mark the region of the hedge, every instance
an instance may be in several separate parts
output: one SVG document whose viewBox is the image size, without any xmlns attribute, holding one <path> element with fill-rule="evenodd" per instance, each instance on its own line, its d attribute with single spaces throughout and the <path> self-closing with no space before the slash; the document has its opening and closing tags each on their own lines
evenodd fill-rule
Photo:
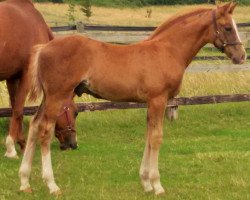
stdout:
<svg viewBox="0 0 250 200">
<path fill-rule="evenodd" d="M 192 4 L 202 4 L 211 2 L 211 0 L 91 0 L 92 5 L 101 6 L 117 6 L 121 7 L 132 6 L 136 6 L 155 5 L 175 5 L 179 4 L 183 5 Z M 44 2 L 63 3 L 67 3 L 69 0 L 34 0 L 32 1 L 39 2 Z M 236 0 L 234 1 L 238 3 L 241 5 L 250 5 L 250 0 Z M 70 0 L 76 3 L 79 3 L 84 0 Z M 218 2 L 229 2 L 233 0 L 231 0 L 221 0 Z"/>
</svg>

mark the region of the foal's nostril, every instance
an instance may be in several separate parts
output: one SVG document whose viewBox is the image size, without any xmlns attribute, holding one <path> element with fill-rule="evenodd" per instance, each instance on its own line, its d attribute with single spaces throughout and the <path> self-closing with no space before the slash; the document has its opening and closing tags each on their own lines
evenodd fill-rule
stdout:
<svg viewBox="0 0 250 200">
<path fill-rule="evenodd" d="M 238 64 L 239 63 L 237 58 L 233 57 L 232 60 L 232 61 L 234 64 Z"/>
<path fill-rule="evenodd" d="M 67 146 L 63 144 L 61 144 L 60 147 L 61 150 L 67 150 Z"/>
<path fill-rule="evenodd" d="M 75 144 L 70 144 L 71 149 L 77 149 L 78 146 L 76 142 Z"/>
</svg>

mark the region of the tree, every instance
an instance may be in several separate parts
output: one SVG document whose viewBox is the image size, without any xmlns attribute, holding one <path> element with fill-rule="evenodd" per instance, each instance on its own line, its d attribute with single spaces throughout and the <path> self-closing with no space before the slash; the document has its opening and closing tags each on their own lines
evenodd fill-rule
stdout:
<svg viewBox="0 0 250 200">
<path fill-rule="evenodd" d="M 216 5 L 214 4 L 216 4 L 216 0 L 208 0 L 208 3 Z"/>
<path fill-rule="evenodd" d="M 92 16 L 91 5 L 91 0 L 81 0 L 80 7 L 80 9 L 85 15 L 88 19 Z"/>
<path fill-rule="evenodd" d="M 75 4 L 72 0 L 68 0 L 68 11 L 67 15 L 69 20 L 71 24 L 75 24 L 75 20 L 76 22 L 75 17 Z"/>
</svg>

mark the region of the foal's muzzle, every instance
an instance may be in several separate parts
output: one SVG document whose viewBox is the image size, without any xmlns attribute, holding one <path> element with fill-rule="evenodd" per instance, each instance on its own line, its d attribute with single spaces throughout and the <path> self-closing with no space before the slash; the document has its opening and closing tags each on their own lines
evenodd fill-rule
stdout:
<svg viewBox="0 0 250 200">
<path fill-rule="evenodd" d="M 232 58 L 231 59 L 234 64 L 243 64 L 245 62 L 246 58 L 246 53 L 241 54 L 243 55 L 237 56 L 232 56 Z"/>
<path fill-rule="evenodd" d="M 62 150 L 73 149 L 77 149 L 78 145 L 77 142 L 75 129 L 71 127 L 68 127 L 68 128 L 60 130 L 56 130 L 55 132 L 56 132 L 55 134 L 58 139 L 60 143 L 60 149 Z"/>
<path fill-rule="evenodd" d="M 60 149 L 62 150 L 66 150 L 70 149 L 74 150 L 78 148 L 78 144 L 76 143 L 72 143 L 68 144 L 60 144 Z"/>
</svg>

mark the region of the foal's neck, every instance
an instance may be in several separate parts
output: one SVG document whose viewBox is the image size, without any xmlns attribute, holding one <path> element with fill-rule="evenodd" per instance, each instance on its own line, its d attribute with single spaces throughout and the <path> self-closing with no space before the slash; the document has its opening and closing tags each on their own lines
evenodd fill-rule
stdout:
<svg viewBox="0 0 250 200">
<path fill-rule="evenodd" d="M 186 19 L 181 20 L 177 23 L 171 27 L 164 31 L 161 31 L 161 33 L 151 37 L 151 39 L 160 41 L 167 46 L 178 60 L 185 69 L 189 65 L 194 57 L 203 46 L 212 41 L 212 34 L 213 22 L 212 24 L 211 10 L 207 9 L 202 12 L 195 15 L 191 16 Z"/>
</svg>

